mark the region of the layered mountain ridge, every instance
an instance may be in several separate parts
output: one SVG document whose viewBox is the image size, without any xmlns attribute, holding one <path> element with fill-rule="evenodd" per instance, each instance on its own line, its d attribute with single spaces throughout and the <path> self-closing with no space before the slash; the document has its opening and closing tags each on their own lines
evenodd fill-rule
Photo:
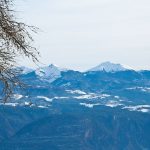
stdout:
<svg viewBox="0 0 150 150">
<path fill-rule="evenodd" d="M 40 77 L 39 78 L 44 80 L 44 79 L 50 82 L 52 82 L 59 78 L 60 76 L 61 78 L 61 72 L 64 72 L 71 71 L 71 69 L 62 68 L 57 66 L 58 65 L 51 64 L 48 66 L 40 67 L 34 70 L 29 68 L 23 67 L 21 67 L 22 73 L 23 74 L 32 73 L 30 72 L 35 72 L 36 75 Z M 125 65 L 120 64 L 112 63 L 108 61 L 107 62 L 101 63 L 101 64 L 86 71 L 84 72 L 98 72 L 102 71 L 109 72 L 118 72 L 130 70 L 135 70 L 130 67 Z M 73 69 L 72 71 L 74 71 Z"/>
<path fill-rule="evenodd" d="M 56 100 L 80 100 L 80 105 L 87 107 L 92 108 L 96 106 L 103 105 L 110 107 L 119 107 L 122 109 L 126 109 L 130 111 L 134 111 L 149 112 L 150 110 L 148 96 L 150 93 L 150 81 L 149 83 L 150 75 L 150 71 L 136 71 L 130 68 L 131 67 L 126 67 L 120 64 L 116 64 L 108 62 L 106 62 L 85 72 L 81 72 L 67 69 L 63 69 L 57 66 L 52 64 L 48 66 L 42 67 L 35 70 L 32 70 L 24 68 L 24 70 L 31 70 L 29 71 L 23 71 L 20 76 L 23 81 L 29 86 L 25 91 L 18 90 L 14 93 L 14 97 L 12 97 L 13 105 L 14 106 L 20 105 L 25 106 L 36 106 L 42 108 L 49 108 L 52 102 Z M 91 101 L 92 99 L 92 103 L 87 101 Z M 139 100 L 139 96 L 141 97 Z M 86 99 L 86 103 L 84 102 Z M 129 102 L 132 101 L 132 103 Z"/>
<path fill-rule="evenodd" d="M 107 61 L 108 62 L 104 62 L 99 65 L 96 66 L 90 69 L 89 69 L 86 71 L 85 72 L 95 71 L 99 71 L 114 72 L 123 71 L 130 70 L 134 70 L 134 69 L 126 65 L 114 63 Z M 27 68 L 25 67 L 21 67 L 22 71 L 22 73 L 24 73 L 28 72 L 28 73 L 32 71 L 35 71 L 37 75 L 42 76 L 44 76 L 41 74 L 45 74 L 45 77 L 48 73 L 49 74 L 60 71 L 60 72 L 62 71 L 66 71 L 71 70 L 73 69 L 62 68 L 54 64 L 50 64 L 49 66 L 40 67 L 34 70 L 34 69 Z"/>
<path fill-rule="evenodd" d="M 33 70 L 22 68 L 22 72 L 19 77 L 28 86 L 24 89 L 15 89 L 13 96 L 7 103 L 0 102 L 0 149 L 5 150 L 15 150 L 13 149 L 26 150 L 32 149 L 41 150 L 87 150 L 103 150 L 118 149 L 137 150 L 150 149 L 150 98 L 150 71 L 136 71 L 122 65 L 107 63 L 102 64 L 94 69 L 84 72 L 62 69 L 54 65 L 51 65 Z"/>
</svg>

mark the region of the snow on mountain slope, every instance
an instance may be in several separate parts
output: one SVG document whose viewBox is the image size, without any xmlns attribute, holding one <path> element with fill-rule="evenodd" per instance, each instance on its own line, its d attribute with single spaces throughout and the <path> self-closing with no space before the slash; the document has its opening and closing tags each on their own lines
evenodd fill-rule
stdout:
<svg viewBox="0 0 150 150">
<path fill-rule="evenodd" d="M 35 71 L 36 75 L 40 77 L 39 78 L 43 80 L 47 80 L 48 82 L 52 82 L 61 77 L 61 71 L 65 71 L 65 70 L 58 67 L 52 64 L 50 65 L 45 67 L 39 68 Z"/>
<path fill-rule="evenodd" d="M 122 71 L 129 70 L 133 70 L 133 69 L 127 66 L 121 64 L 117 64 L 109 62 L 105 62 L 87 71 L 100 71 L 113 72 Z"/>
</svg>

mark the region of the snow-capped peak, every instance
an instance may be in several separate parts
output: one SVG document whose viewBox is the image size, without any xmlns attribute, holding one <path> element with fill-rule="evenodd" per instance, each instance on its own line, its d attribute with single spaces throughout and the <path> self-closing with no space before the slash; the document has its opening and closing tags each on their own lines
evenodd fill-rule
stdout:
<svg viewBox="0 0 150 150">
<path fill-rule="evenodd" d="M 87 71 L 102 71 L 111 72 L 124 71 L 129 70 L 133 70 L 133 69 L 125 65 L 112 63 L 110 62 L 106 62 L 102 63 L 99 65 Z"/>
<path fill-rule="evenodd" d="M 56 80 L 56 79 L 61 77 L 61 71 L 63 71 L 63 69 L 62 69 L 57 66 L 53 64 L 49 64 L 51 65 L 43 67 L 37 69 L 35 72 L 37 76 L 39 76 L 40 79 L 47 80 L 48 82 L 52 82 Z"/>
</svg>

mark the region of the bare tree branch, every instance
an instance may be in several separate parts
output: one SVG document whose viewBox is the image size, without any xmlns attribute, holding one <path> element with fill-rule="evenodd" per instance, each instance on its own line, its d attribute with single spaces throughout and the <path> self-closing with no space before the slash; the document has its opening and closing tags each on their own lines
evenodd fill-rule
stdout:
<svg viewBox="0 0 150 150">
<path fill-rule="evenodd" d="M 17 86 L 22 86 L 22 84 L 18 78 L 19 71 L 17 70 L 16 72 L 15 68 L 17 63 L 15 59 L 19 56 L 24 56 L 30 58 L 33 62 L 37 62 L 38 60 L 38 56 L 39 54 L 36 48 L 32 46 L 33 39 L 29 31 L 37 33 L 36 32 L 37 30 L 38 29 L 32 26 L 29 26 L 21 22 L 18 22 L 16 18 L 15 17 L 15 11 L 11 8 L 13 8 L 13 0 L 0 0 L 0 81 L 3 86 L 3 88 L 1 96 L 4 101 L 7 101 L 8 97 L 9 99 L 12 93 L 13 93 L 13 89 Z"/>
</svg>

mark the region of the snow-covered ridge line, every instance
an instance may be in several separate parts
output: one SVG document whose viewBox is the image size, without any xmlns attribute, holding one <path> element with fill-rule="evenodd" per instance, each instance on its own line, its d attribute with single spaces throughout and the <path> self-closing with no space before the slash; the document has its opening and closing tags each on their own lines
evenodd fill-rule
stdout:
<svg viewBox="0 0 150 150">
<path fill-rule="evenodd" d="M 134 70 L 130 67 L 122 64 L 118 64 L 109 62 L 106 62 L 102 63 L 99 65 L 88 70 L 89 71 L 101 71 L 112 72 L 123 71 L 130 70 Z"/>
<path fill-rule="evenodd" d="M 33 69 L 23 66 L 15 68 L 21 70 L 22 75 L 23 74 L 27 74 L 31 72 L 35 71 L 35 72 L 39 70 L 43 70 L 45 67 L 45 69 L 50 67 L 54 67 L 58 69 L 61 72 L 66 72 L 70 70 L 75 71 L 81 72 L 83 73 L 91 71 L 96 71 L 94 72 L 99 71 L 114 72 L 121 71 L 132 70 L 137 72 L 150 71 L 150 69 L 138 69 L 140 70 L 134 69 L 131 67 L 123 64 L 110 62 L 109 61 L 105 61 L 107 62 L 104 62 L 96 66 L 85 71 L 79 70 L 70 69 L 66 68 L 62 68 L 54 64 L 46 65 L 43 67 L 42 66 L 38 68 L 35 69 L 31 68 Z"/>
<path fill-rule="evenodd" d="M 52 82 L 61 77 L 61 72 L 57 66 L 56 68 L 56 66 L 51 64 L 51 65 L 45 67 L 39 68 L 35 71 L 36 75 L 39 76 L 40 79 L 42 80 L 46 80 L 51 83 Z"/>
<path fill-rule="evenodd" d="M 134 69 L 126 65 L 113 63 L 108 61 L 106 62 L 104 62 L 99 65 L 97 65 L 97 66 L 90 69 L 84 72 L 93 71 L 103 71 L 110 72 L 115 71 L 113 72 L 118 71 L 133 70 L 134 70 Z M 53 70 L 50 73 L 53 73 L 53 71 L 57 71 L 55 70 L 62 72 L 62 71 L 65 72 L 70 70 L 74 70 L 72 69 L 62 68 L 54 64 L 50 64 L 50 65 L 37 68 L 38 69 L 32 69 L 27 67 L 21 66 L 23 67 L 18 67 L 22 70 L 22 74 L 26 74 L 31 72 L 34 71 L 35 71 L 37 75 L 42 75 L 42 72 L 46 73 L 45 74 L 46 76 L 48 72 L 49 73 L 49 70 Z M 85 71 L 80 71 L 83 72 Z M 76 71 L 75 69 L 74 71 Z"/>
<path fill-rule="evenodd" d="M 137 111 L 147 113 L 145 112 L 150 112 L 150 105 L 138 105 L 134 106 L 125 106 L 121 109 L 128 109 L 130 111 Z"/>
</svg>

